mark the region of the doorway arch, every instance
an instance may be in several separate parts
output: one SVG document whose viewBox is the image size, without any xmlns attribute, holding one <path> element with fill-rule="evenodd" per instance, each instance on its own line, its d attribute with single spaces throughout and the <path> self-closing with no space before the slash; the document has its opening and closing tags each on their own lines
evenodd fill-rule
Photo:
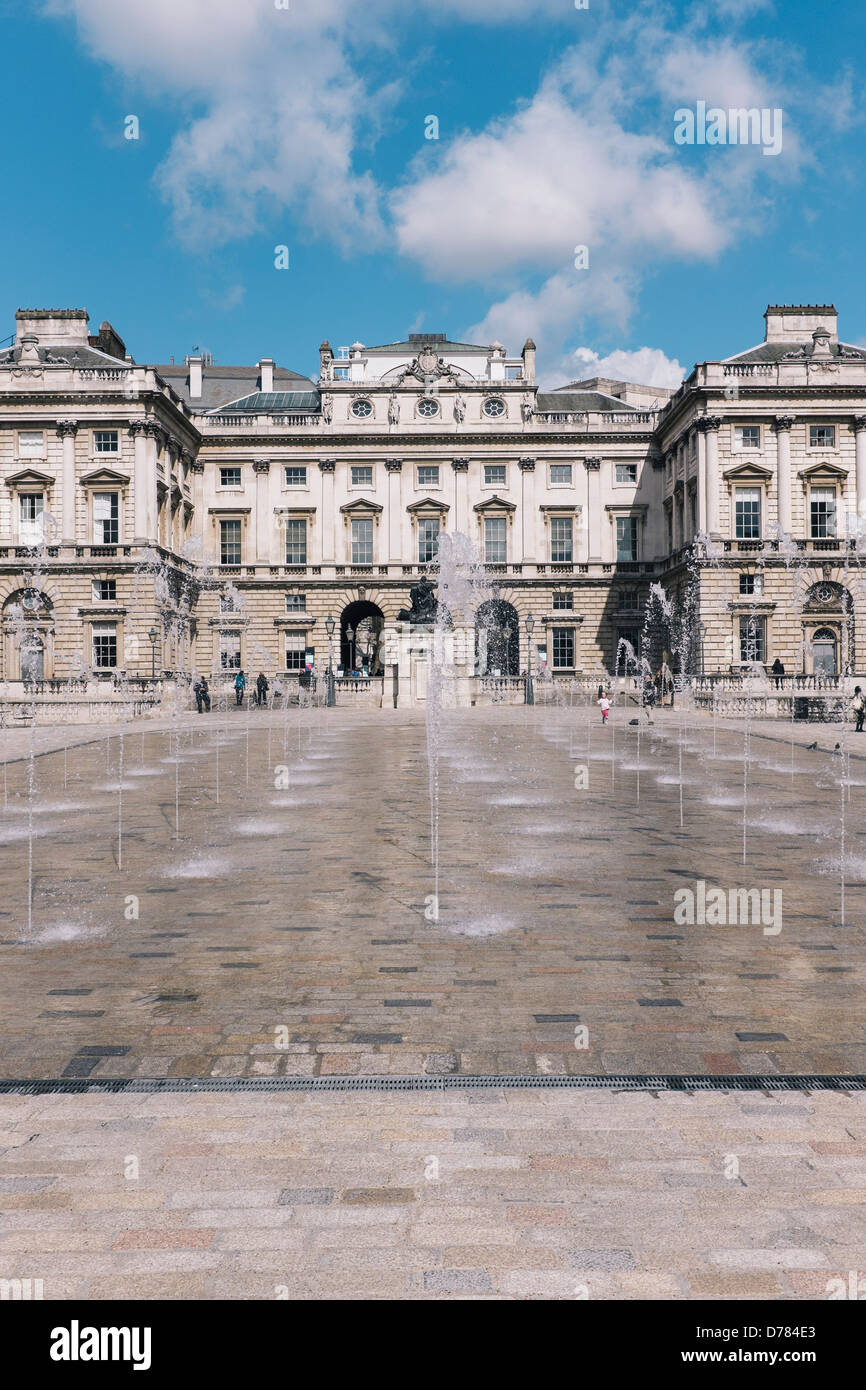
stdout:
<svg viewBox="0 0 866 1390">
<path fill-rule="evenodd" d="M 479 675 L 515 676 L 519 674 L 520 664 L 520 629 L 518 612 L 512 604 L 502 599 L 491 599 L 481 604 L 476 613 L 475 632 L 476 668 Z"/>
<path fill-rule="evenodd" d="M 372 676 L 381 675 L 383 670 L 382 653 L 382 635 L 385 619 L 381 609 L 375 604 L 367 600 L 356 600 L 343 609 L 340 619 L 339 665 L 348 673 L 355 669 L 362 671 L 366 667 L 368 674 Z"/>
<path fill-rule="evenodd" d="M 47 595 L 39 589 L 29 587 L 15 590 L 5 599 L 0 612 L 0 631 L 2 631 L 3 669 L 6 679 L 38 682 L 53 677 L 53 647 L 55 616 L 53 603 Z"/>
</svg>

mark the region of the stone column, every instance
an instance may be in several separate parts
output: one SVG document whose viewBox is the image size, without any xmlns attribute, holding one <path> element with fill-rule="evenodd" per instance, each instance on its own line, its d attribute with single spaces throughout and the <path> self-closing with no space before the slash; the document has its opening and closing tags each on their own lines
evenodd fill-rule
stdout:
<svg viewBox="0 0 866 1390">
<path fill-rule="evenodd" d="M 708 534 L 715 539 L 719 537 L 719 478 L 718 455 L 718 434 L 721 424 L 720 417 L 707 416 L 698 421 L 698 427 L 705 432 L 706 449 L 705 460 L 706 488 L 706 525 Z"/>
<path fill-rule="evenodd" d="M 795 418 L 788 416 L 777 416 L 772 424 L 777 436 L 777 518 L 779 527 L 784 534 L 791 535 L 792 529 L 791 457 L 790 452 L 790 432 Z"/>
<path fill-rule="evenodd" d="M 144 419 L 130 421 L 129 429 L 134 445 L 133 495 L 134 509 L 134 539 L 137 545 L 144 543 L 148 537 L 147 510 L 147 437 Z"/>
<path fill-rule="evenodd" d="M 597 458 L 585 458 L 584 463 L 587 474 L 587 540 L 588 552 L 587 557 L 589 562 L 600 562 L 602 558 L 601 548 L 602 542 L 601 531 L 600 476 L 601 459 Z"/>
<path fill-rule="evenodd" d="M 255 530 L 255 561 L 257 565 L 268 565 L 270 561 L 270 546 L 272 531 L 268 509 L 270 460 L 259 459 L 252 462 L 255 476 L 255 505 L 256 509 Z"/>
<path fill-rule="evenodd" d="M 866 527 L 866 416 L 856 416 L 854 420 L 856 460 L 856 502 L 858 521 L 860 526 Z"/>
<path fill-rule="evenodd" d="M 204 461 L 190 456 L 189 468 L 190 472 L 193 507 L 193 513 L 190 526 L 190 532 L 202 538 L 203 544 L 201 554 L 203 561 L 207 555 L 207 547 L 205 543 L 207 539 L 207 519 L 204 504 Z"/>
<path fill-rule="evenodd" d="M 452 468 L 454 475 L 454 526 L 455 532 L 468 533 L 468 480 L 469 460 L 465 458 L 457 458 L 452 460 Z"/>
<path fill-rule="evenodd" d="M 526 457 L 519 460 L 521 475 L 522 543 L 522 554 L 514 557 L 515 563 L 526 562 L 532 564 L 536 562 L 536 549 L 537 519 L 535 503 L 535 475 L 536 459 Z"/>
<path fill-rule="evenodd" d="M 398 564 L 401 560 L 401 534 L 402 524 L 401 501 L 401 486 L 402 460 L 388 459 L 385 464 L 388 477 L 388 551 L 387 560 L 389 564 Z"/>
<path fill-rule="evenodd" d="M 149 419 L 145 424 L 145 469 L 146 528 L 145 534 L 148 541 L 159 540 L 158 529 L 157 464 L 157 452 L 158 440 L 163 436 L 163 432 L 155 421 Z"/>
<path fill-rule="evenodd" d="M 76 488 L 75 457 L 75 440 L 79 426 L 74 420 L 60 420 L 57 426 L 57 432 L 62 442 L 61 524 L 61 540 L 64 545 L 73 545 L 76 537 L 75 514 Z"/>
<path fill-rule="evenodd" d="M 322 561 L 324 565 L 333 566 L 336 562 L 334 512 L 335 461 L 331 459 L 321 459 L 318 465 L 320 471 L 322 488 L 321 495 L 321 541 Z"/>
</svg>

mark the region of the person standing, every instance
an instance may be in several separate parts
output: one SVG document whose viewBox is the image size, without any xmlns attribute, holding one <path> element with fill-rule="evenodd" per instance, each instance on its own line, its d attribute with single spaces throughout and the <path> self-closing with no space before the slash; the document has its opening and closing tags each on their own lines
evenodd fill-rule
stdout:
<svg viewBox="0 0 866 1390">
<path fill-rule="evenodd" d="M 246 680 L 244 672 L 241 668 L 235 677 L 234 686 L 236 697 L 236 704 L 238 707 L 242 706 L 246 685 Z"/>
<path fill-rule="evenodd" d="M 644 679 L 642 698 L 644 710 L 649 724 L 654 723 L 652 713 L 656 700 L 656 692 L 654 682 L 650 676 Z"/>
<path fill-rule="evenodd" d="M 196 701 L 197 710 L 200 715 L 203 711 L 203 709 L 209 712 L 211 707 L 208 683 L 205 676 L 201 676 L 196 681 L 193 688 Z"/>
<path fill-rule="evenodd" d="M 267 708 L 267 698 L 269 687 L 269 683 L 264 673 L 260 672 L 257 678 L 256 687 L 257 704 L 263 708 Z"/>
<path fill-rule="evenodd" d="M 603 692 L 598 701 L 601 711 L 603 724 L 607 724 L 608 720 L 610 707 L 610 702 L 607 696 Z"/>
<path fill-rule="evenodd" d="M 855 728 L 855 732 L 863 732 L 864 718 L 866 714 L 866 704 L 861 687 L 857 684 L 854 691 L 854 697 L 852 703 L 852 709 L 856 719 Z"/>
</svg>

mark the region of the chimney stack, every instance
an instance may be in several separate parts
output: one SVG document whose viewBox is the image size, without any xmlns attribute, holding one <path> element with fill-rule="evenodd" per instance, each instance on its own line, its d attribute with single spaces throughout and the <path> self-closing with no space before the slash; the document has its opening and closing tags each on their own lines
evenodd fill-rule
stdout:
<svg viewBox="0 0 866 1390">
<path fill-rule="evenodd" d="M 201 356 L 191 356 L 187 358 L 187 362 L 189 369 L 189 393 L 192 400 L 200 399 L 202 395 L 203 365 L 203 360 Z"/>
<path fill-rule="evenodd" d="M 260 391 L 263 393 L 272 393 L 274 390 L 274 359 L 270 358 L 262 358 L 258 363 L 260 378 Z"/>
<path fill-rule="evenodd" d="M 529 384 L 534 384 L 535 380 L 536 360 L 536 343 L 529 337 L 525 343 L 522 351 L 524 380 Z"/>
</svg>

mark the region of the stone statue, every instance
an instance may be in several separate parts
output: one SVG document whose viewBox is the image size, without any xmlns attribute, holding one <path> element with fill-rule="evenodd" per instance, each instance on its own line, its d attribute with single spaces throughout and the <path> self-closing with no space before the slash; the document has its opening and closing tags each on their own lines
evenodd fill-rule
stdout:
<svg viewBox="0 0 866 1390">
<path fill-rule="evenodd" d="M 466 411 L 466 401 L 459 393 L 454 400 L 454 418 L 457 423 L 463 423 Z"/>
<path fill-rule="evenodd" d="M 389 398 L 388 409 L 388 420 L 390 425 L 397 425 L 399 422 L 399 403 L 396 394 L 392 392 Z"/>
<path fill-rule="evenodd" d="M 324 395 L 322 399 L 321 409 L 323 422 L 329 424 L 332 422 L 332 415 L 333 409 L 332 398 L 328 395 Z"/>
<path fill-rule="evenodd" d="M 522 400 L 521 405 L 521 410 L 523 421 L 527 422 L 532 418 L 533 412 L 533 402 L 531 396 L 525 395 Z"/>
<path fill-rule="evenodd" d="M 410 600 L 411 606 L 409 610 L 401 610 L 396 617 L 399 622 L 408 622 L 419 625 L 430 625 L 436 620 L 437 602 L 434 588 L 426 576 L 422 576 L 418 584 L 410 587 Z"/>
</svg>

